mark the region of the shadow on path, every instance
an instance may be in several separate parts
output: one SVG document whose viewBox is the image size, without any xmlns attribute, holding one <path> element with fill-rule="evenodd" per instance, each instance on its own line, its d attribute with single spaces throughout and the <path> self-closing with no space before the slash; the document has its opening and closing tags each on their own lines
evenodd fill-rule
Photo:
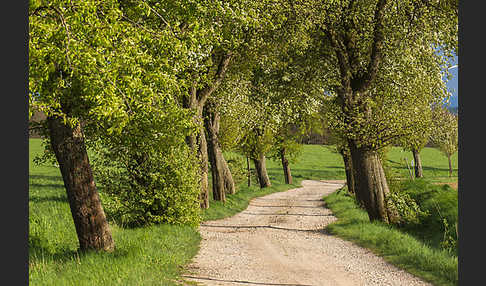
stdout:
<svg viewBox="0 0 486 286">
<path fill-rule="evenodd" d="M 324 229 L 299 229 L 287 228 L 269 225 L 265 225 L 245 226 L 223 225 L 217 225 L 201 224 L 200 227 L 207 227 L 224 228 L 245 229 L 253 229 L 264 228 L 281 230 L 292 231 L 301 232 L 316 233 L 320 233 L 328 235 L 330 234 L 328 232 L 323 230 Z"/>
<path fill-rule="evenodd" d="M 284 213 L 281 214 L 277 213 L 255 213 L 245 212 L 241 212 L 241 214 L 254 215 L 260 215 L 279 216 L 322 216 L 320 217 L 329 216 L 335 216 L 331 214 L 322 214 L 324 215 L 318 214 L 310 214 L 292 213 L 294 214 Z"/>
<path fill-rule="evenodd" d="M 266 285 L 293 286 L 311 286 L 313 285 L 303 284 L 288 284 L 276 283 L 256 282 L 247 281 L 239 280 L 230 280 L 218 279 L 206 277 L 199 277 L 186 275 L 182 275 L 182 277 L 202 280 L 206 280 L 223 282 L 236 283 L 242 284 L 257 285 Z"/>
</svg>

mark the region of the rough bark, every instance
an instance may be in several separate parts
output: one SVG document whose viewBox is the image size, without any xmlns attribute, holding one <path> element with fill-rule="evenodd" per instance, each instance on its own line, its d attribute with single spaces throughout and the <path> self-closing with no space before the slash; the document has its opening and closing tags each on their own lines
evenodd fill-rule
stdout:
<svg viewBox="0 0 486 286">
<path fill-rule="evenodd" d="M 413 150 L 412 150 L 414 161 L 414 167 L 415 177 L 418 178 L 422 178 L 423 176 L 423 172 L 421 160 L 419 151 L 415 149 Z"/>
<path fill-rule="evenodd" d="M 219 151 L 216 144 L 217 140 L 215 140 L 215 134 L 210 130 L 212 129 L 208 124 L 209 120 L 205 119 L 205 126 L 208 133 L 208 145 L 207 143 L 209 161 L 211 165 L 212 185 L 213 199 L 217 201 L 221 201 L 225 202 L 224 181 L 223 176 L 223 172 L 222 163 L 218 154 Z"/>
<path fill-rule="evenodd" d="M 80 246 L 81 251 L 93 250 L 114 251 L 115 244 L 102 206 L 100 200 L 89 161 L 82 129 L 80 123 L 73 127 L 64 124 L 63 119 L 59 117 L 48 117 L 47 119 L 49 134 L 51 145 L 57 159 L 67 194 L 68 199 Z"/>
<path fill-rule="evenodd" d="M 231 171 L 227 162 L 222 155 L 223 173 L 224 184 L 225 188 L 225 192 L 229 194 L 234 194 L 236 193 L 236 189 L 233 177 Z"/>
<path fill-rule="evenodd" d="M 251 185 L 251 176 L 250 161 L 249 157 L 248 156 L 246 157 L 247 161 L 247 184 L 249 188 Z"/>
<path fill-rule="evenodd" d="M 452 167 L 451 155 L 448 155 L 449 172 L 449 177 L 452 177 L 453 170 Z"/>
<path fill-rule="evenodd" d="M 201 89 L 197 89 L 195 83 L 190 89 L 189 96 L 183 99 L 183 107 L 192 109 L 196 111 L 196 115 L 194 119 L 195 123 L 204 125 L 202 115 L 205 104 L 208 98 L 219 86 L 223 80 L 230 62 L 233 55 L 231 51 L 223 53 L 219 60 L 216 72 L 211 83 Z M 208 172 L 208 148 L 204 130 L 202 126 L 198 135 L 191 135 L 186 137 L 186 141 L 189 146 L 194 149 L 197 148 L 201 166 L 201 191 L 199 196 L 201 208 L 205 209 L 209 208 Z"/>
<path fill-rule="evenodd" d="M 352 162 L 350 154 L 346 152 L 341 152 L 341 154 L 343 158 L 344 166 L 345 166 L 346 182 L 348 187 L 348 191 L 353 194 L 355 194 L 355 184 L 352 166 Z"/>
<path fill-rule="evenodd" d="M 266 168 L 266 159 L 264 155 L 260 155 L 259 159 L 253 159 L 257 173 L 257 178 L 261 189 L 262 188 L 263 188 L 271 186 L 271 184 Z"/>
<path fill-rule="evenodd" d="M 200 206 L 203 210 L 209 208 L 209 201 L 208 178 L 208 163 L 207 144 L 204 129 L 202 127 L 198 130 L 198 134 L 192 134 L 186 137 L 186 142 L 193 151 L 197 150 L 197 154 L 199 159 L 200 167 L 200 195 L 199 193 Z M 194 86 L 190 88 L 189 97 L 184 98 L 183 105 L 186 108 L 194 110 L 196 114 L 195 115 L 193 121 L 197 124 L 201 123 L 202 119 L 203 103 L 197 100 L 197 90 Z"/>
<path fill-rule="evenodd" d="M 351 153 L 352 165 L 354 170 L 355 188 L 356 195 L 360 201 L 362 201 L 368 214 L 370 221 L 378 220 L 386 223 L 390 223 L 396 221 L 396 214 L 387 204 L 387 197 L 390 192 L 382 165 L 378 155 L 376 151 L 371 150 L 361 147 L 357 147 L 355 143 L 351 141 L 349 145 Z"/>
<path fill-rule="evenodd" d="M 214 110 L 212 104 L 205 106 L 204 117 L 205 128 L 208 135 L 208 154 L 211 165 L 213 198 L 216 200 L 225 201 L 225 193 L 235 194 L 235 184 L 229 167 L 224 157 L 220 146 L 218 137 L 219 135 L 219 131 L 220 117 L 218 112 Z"/>
<path fill-rule="evenodd" d="M 292 184 L 292 179 L 291 172 L 288 159 L 285 157 L 286 151 L 286 149 L 281 147 L 280 152 L 281 161 L 284 173 L 285 183 L 288 184 Z"/>
<path fill-rule="evenodd" d="M 200 175 L 201 173 L 201 189 L 199 197 L 200 201 L 200 206 L 203 210 L 209 208 L 209 197 L 208 174 L 208 163 L 207 144 L 206 137 L 203 129 L 198 136 L 198 141 L 199 145 L 198 152 L 198 157 L 200 158 L 201 170 Z"/>
</svg>

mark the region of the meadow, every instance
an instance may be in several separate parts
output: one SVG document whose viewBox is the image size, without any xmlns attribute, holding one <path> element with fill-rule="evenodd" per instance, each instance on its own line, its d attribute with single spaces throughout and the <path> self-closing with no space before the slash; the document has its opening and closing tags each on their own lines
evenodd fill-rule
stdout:
<svg viewBox="0 0 486 286">
<path fill-rule="evenodd" d="M 59 168 L 49 164 L 37 165 L 33 163 L 33 157 L 43 152 L 40 139 L 30 139 L 29 150 L 30 159 L 29 166 L 29 281 L 31 285 L 179 285 L 184 267 L 198 251 L 199 243 L 201 239 L 196 229 L 187 226 L 169 225 L 158 225 L 141 228 L 126 229 L 118 226 L 113 222 L 110 223 L 117 249 L 112 253 L 79 253 L 76 234 Z M 279 162 L 268 160 L 267 167 L 272 187 L 260 190 L 253 180 L 251 188 L 246 186 L 246 179 L 240 183 L 238 192 L 234 195 L 228 195 L 226 204 L 210 201 L 211 207 L 202 213 L 204 220 L 223 218 L 234 214 L 246 208 L 249 200 L 254 197 L 298 187 L 303 179 L 346 179 L 341 156 L 334 152 L 332 147 L 316 145 L 305 145 L 302 153 L 296 162 L 290 162 L 294 181 L 293 185 L 285 185 Z M 421 152 L 425 176 L 435 182 L 457 182 L 457 153 L 453 160 L 455 169 L 453 178 L 448 178 L 447 159 L 436 150 L 431 148 L 426 148 Z M 388 159 L 392 167 L 404 177 L 408 176 L 408 169 L 402 160 L 403 156 L 408 156 L 408 163 L 412 159 L 411 154 L 400 152 L 400 148 L 391 148 Z"/>
</svg>

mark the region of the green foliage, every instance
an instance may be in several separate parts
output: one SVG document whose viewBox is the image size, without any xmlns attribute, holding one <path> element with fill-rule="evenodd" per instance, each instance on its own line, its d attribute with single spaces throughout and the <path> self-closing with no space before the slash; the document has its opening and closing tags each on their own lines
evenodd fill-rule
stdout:
<svg viewBox="0 0 486 286">
<path fill-rule="evenodd" d="M 455 153 L 458 149 L 458 116 L 451 113 L 444 107 L 436 107 L 433 112 L 431 139 L 432 143 L 437 146 L 440 151 L 446 156 L 448 157 Z"/>
<path fill-rule="evenodd" d="M 130 120 L 120 133 L 103 136 L 89 142 L 93 152 L 93 167 L 96 181 L 101 188 L 101 193 L 106 213 L 119 224 L 125 226 L 137 226 L 163 223 L 197 225 L 200 220 L 200 214 L 198 196 L 199 192 L 198 167 L 196 154 L 188 147 L 184 140 L 185 136 L 194 130 L 190 114 L 170 102 L 148 105 L 139 105 L 132 115 Z"/>
<path fill-rule="evenodd" d="M 95 154 L 93 162 L 95 177 L 102 190 L 101 195 L 107 215 L 121 225 L 126 226 L 139 226 L 160 223 L 196 225 L 200 222 L 200 213 L 198 197 L 199 191 L 198 172 L 196 155 L 183 143 L 174 146 L 163 144 L 154 138 L 150 138 L 147 134 L 138 141 L 136 136 L 127 132 L 122 132 L 119 138 L 112 136 L 94 145 Z"/>
<path fill-rule="evenodd" d="M 391 192 L 388 196 L 389 201 L 388 204 L 392 203 L 393 207 L 397 212 L 399 216 L 399 220 L 395 224 L 402 225 L 416 225 L 420 223 L 429 213 L 422 211 L 416 202 L 407 194 L 399 192 Z"/>
<path fill-rule="evenodd" d="M 225 159 L 231 172 L 232 176 L 236 186 L 247 180 L 247 163 L 245 158 L 236 154 L 232 153 L 225 153 L 224 156 Z"/>
</svg>

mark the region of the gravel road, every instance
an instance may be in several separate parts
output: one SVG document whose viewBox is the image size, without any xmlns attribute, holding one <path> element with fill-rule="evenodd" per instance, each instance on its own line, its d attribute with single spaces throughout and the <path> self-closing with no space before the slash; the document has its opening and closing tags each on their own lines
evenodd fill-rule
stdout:
<svg viewBox="0 0 486 286">
<path fill-rule="evenodd" d="M 431 285 L 410 274 L 391 265 L 368 250 L 322 231 L 326 225 L 336 220 L 321 198 L 339 188 L 343 185 L 344 181 L 316 181 L 306 180 L 302 182 L 302 187 L 253 199 L 246 210 L 232 217 L 221 220 L 204 222 L 200 227 L 202 239 L 200 251 L 189 266 L 184 279 L 200 285 L 293 285 L 298 286 L 317 285 L 321 286 L 356 285 Z"/>
</svg>

